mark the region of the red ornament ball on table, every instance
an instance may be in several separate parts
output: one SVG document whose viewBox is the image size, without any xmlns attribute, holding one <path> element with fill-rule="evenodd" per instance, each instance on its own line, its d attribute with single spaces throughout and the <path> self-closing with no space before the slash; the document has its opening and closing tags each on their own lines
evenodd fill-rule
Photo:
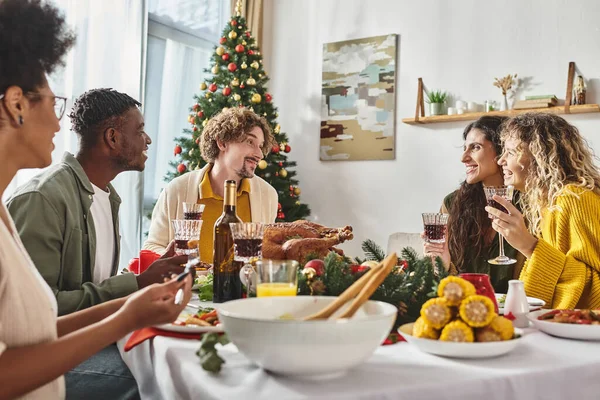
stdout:
<svg viewBox="0 0 600 400">
<path fill-rule="evenodd" d="M 187 168 L 185 164 L 182 163 L 177 166 L 177 171 L 182 174 L 183 173 L 185 172 Z"/>
<path fill-rule="evenodd" d="M 237 66 L 236 64 L 232 62 L 233 63 L 228 64 L 228 67 L 227 67 L 230 72 L 233 72 L 237 70 Z"/>
<path fill-rule="evenodd" d="M 174 154 L 177 155 L 182 153 L 182 149 L 180 145 L 176 145 L 174 149 Z"/>
</svg>

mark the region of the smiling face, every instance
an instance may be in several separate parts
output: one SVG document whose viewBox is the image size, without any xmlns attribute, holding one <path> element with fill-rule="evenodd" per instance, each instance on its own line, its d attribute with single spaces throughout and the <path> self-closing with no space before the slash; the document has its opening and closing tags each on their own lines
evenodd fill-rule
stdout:
<svg viewBox="0 0 600 400">
<path fill-rule="evenodd" d="M 497 155 L 496 151 L 492 142 L 487 139 L 484 133 L 480 129 L 474 128 L 468 132 L 465 140 L 464 151 L 461 160 L 464 164 L 466 168 L 466 183 L 473 184 L 480 182 L 487 186 L 501 185 L 501 172 L 496 163 Z"/>
<path fill-rule="evenodd" d="M 531 164 L 531 160 L 529 152 L 519 139 L 512 137 L 506 139 L 504 146 L 504 151 L 498 162 L 498 163 L 502 168 L 505 184 L 514 186 L 514 188 L 522 192 L 524 191 L 529 168 Z"/>
<path fill-rule="evenodd" d="M 255 126 L 250 131 L 245 134 L 243 139 L 239 142 L 231 142 L 220 145 L 220 152 L 216 162 L 224 164 L 226 168 L 234 171 L 240 179 L 247 178 L 253 178 L 259 161 L 263 158 L 262 147 L 264 143 L 264 135 L 261 127 Z"/>
<path fill-rule="evenodd" d="M 122 167 L 124 171 L 143 171 L 145 167 L 145 163 L 148 157 L 147 155 L 148 145 L 152 142 L 150 138 L 146 133 L 144 129 L 144 118 L 140 111 L 137 107 L 131 107 L 123 116 L 125 120 L 118 132 L 120 139 L 120 145 L 117 150 L 118 151 L 116 157 L 118 165 Z"/>
</svg>

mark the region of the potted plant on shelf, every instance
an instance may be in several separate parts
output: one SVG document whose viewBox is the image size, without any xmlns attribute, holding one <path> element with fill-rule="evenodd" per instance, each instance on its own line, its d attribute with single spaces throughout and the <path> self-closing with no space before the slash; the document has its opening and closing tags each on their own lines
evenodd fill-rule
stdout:
<svg viewBox="0 0 600 400">
<path fill-rule="evenodd" d="M 502 91 L 503 98 L 500 107 L 500 111 L 504 111 L 508 110 L 507 92 L 512 88 L 512 85 L 516 83 L 517 74 L 512 75 L 510 74 L 500 79 L 496 78 L 495 77 L 494 86 L 500 88 Z"/>
<path fill-rule="evenodd" d="M 443 115 L 443 106 L 448 96 L 448 94 L 439 90 L 437 91 L 432 91 L 426 94 L 428 98 L 427 102 L 430 106 L 430 115 Z"/>
</svg>

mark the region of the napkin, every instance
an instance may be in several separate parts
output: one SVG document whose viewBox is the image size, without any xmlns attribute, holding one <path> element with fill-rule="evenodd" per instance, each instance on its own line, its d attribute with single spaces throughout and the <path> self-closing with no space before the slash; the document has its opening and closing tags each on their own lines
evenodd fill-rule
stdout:
<svg viewBox="0 0 600 400">
<path fill-rule="evenodd" d="M 159 336 L 171 337 L 185 339 L 194 339 L 198 340 L 202 338 L 203 333 L 184 333 L 167 331 L 152 327 L 148 327 L 133 332 L 127 341 L 124 347 L 124 351 L 126 352 L 138 345 L 149 339 Z"/>
</svg>

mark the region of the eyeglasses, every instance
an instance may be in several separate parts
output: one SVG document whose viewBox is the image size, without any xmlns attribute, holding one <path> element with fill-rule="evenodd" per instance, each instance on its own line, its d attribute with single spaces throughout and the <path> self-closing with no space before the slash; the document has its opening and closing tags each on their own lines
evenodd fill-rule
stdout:
<svg viewBox="0 0 600 400">
<path fill-rule="evenodd" d="M 39 97 L 52 97 L 54 100 L 54 106 L 55 114 L 59 120 L 61 120 L 66 110 L 66 103 L 67 99 L 66 97 L 50 95 L 45 95 L 35 92 L 29 92 L 28 94 Z M 0 94 L 0 100 L 6 96 L 4 94 Z"/>
</svg>

